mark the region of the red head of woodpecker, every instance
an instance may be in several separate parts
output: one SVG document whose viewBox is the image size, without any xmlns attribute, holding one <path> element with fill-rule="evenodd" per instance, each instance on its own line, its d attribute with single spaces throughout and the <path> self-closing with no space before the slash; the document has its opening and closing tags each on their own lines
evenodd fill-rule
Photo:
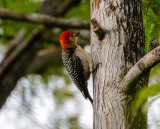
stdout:
<svg viewBox="0 0 160 129">
<path fill-rule="evenodd" d="M 77 39 L 77 37 L 80 33 L 73 34 L 71 31 L 66 31 L 64 32 L 60 35 L 60 36 L 59 40 L 62 48 L 64 50 L 73 46 L 76 45 Z"/>
<path fill-rule="evenodd" d="M 87 84 L 88 86 L 87 80 L 89 79 L 90 73 L 90 69 L 89 64 L 88 57 L 84 50 L 76 43 L 77 41 L 77 37 L 80 33 L 73 34 L 71 31 L 66 31 L 61 34 L 59 39 L 61 46 L 63 50 L 62 51 L 62 59 L 65 66 L 73 81 L 77 87 L 81 92 L 85 98 L 90 100 L 91 103 L 93 103 L 93 101 L 88 91 L 88 89 Z"/>
</svg>

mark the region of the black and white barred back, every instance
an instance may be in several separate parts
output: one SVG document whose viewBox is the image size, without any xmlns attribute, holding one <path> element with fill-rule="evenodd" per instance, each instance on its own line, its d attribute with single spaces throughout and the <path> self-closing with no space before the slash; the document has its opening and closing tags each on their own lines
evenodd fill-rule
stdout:
<svg viewBox="0 0 160 129">
<path fill-rule="evenodd" d="M 62 51 L 62 59 L 65 66 L 73 81 L 77 87 L 81 92 L 86 99 L 88 98 L 91 102 L 92 101 L 88 91 L 87 84 L 87 82 L 83 73 L 84 73 L 83 65 L 82 64 L 80 58 L 76 56 L 74 52 L 75 50 L 75 48 L 69 48 L 67 49 Z"/>
</svg>

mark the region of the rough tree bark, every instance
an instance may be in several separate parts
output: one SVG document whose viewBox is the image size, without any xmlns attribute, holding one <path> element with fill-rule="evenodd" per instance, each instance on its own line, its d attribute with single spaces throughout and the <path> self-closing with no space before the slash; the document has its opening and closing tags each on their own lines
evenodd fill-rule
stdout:
<svg viewBox="0 0 160 129">
<path fill-rule="evenodd" d="M 108 1 L 104 0 L 91 0 L 91 21 L 92 25 L 91 30 L 91 50 L 92 56 L 93 68 L 99 63 L 101 63 L 97 72 L 93 78 L 94 90 L 94 129 L 147 129 L 147 117 L 140 112 L 142 111 L 135 111 L 134 108 L 135 98 L 138 91 L 142 88 L 147 85 L 148 81 L 148 71 L 144 73 L 144 74 L 140 81 L 135 83 L 133 87 L 129 91 L 125 92 L 119 86 L 120 82 L 128 71 L 132 68 L 135 63 L 145 55 L 144 49 L 145 47 L 145 36 L 143 24 L 142 9 L 142 4 L 141 0 L 112 0 Z"/>
</svg>

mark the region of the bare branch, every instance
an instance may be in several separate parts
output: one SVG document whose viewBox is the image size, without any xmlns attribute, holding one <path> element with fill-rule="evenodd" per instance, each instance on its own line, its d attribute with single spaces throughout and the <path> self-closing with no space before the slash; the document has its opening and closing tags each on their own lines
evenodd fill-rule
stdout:
<svg viewBox="0 0 160 129">
<path fill-rule="evenodd" d="M 15 37 L 11 35 L 6 35 L 0 34 L 0 38 L 4 38 L 8 40 L 11 40 Z"/>
<path fill-rule="evenodd" d="M 61 55 L 61 48 L 59 47 L 53 47 L 55 48 L 51 48 L 44 50 L 40 50 L 37 54 L 34 59 L 31 63 L 31 64 L 26 71 L 26 74 L 32 73 L 39 72 L 48 66 L 52 64 L 57 64 L 62 62 Z"/>
<path fill-rule="evenodd" d="M 150 7 L 152 0 L 150 0 L 150 1 L 147 7 L 147 14 L 148 12 L 148 8 Z"/>
<path fill-rule="evenodd" d="M 121 81 L 119 85 L 122 86 L 123 92 L 124 90 L 127 94 L 131 89 L 132 87 L 133 89 L 133 86 L 137 84 L 137 83 L 141 78 L 141 77 L 143 74 L 144 73 L 160 62 L 160 46 L 157 47 L 151 51 L 137 62 L 128 72 L 124 77 L 122 81 Z"/>
<path fill-rule="evenodd" d="M 22 42 L 26 34 L 26 29 L 22 28 L 14 37 L 11 41 L 10 44 L 10 45 L 6 54 L 4 58 L 4 59 L 7 58 L 8 60 L 8 57 L 13 50 Z M 4 60 L 3 59 L 3 61 L 4 61 Z"/>
<path fill-rule="evenodd" d="M 22 13 L 15 11 L 13 11 L 5 9 L 0 9 L 0 18 L 4 19 L 8 19 L 12 20 L 28 22 L 40 24 L 52 25 L 53 26 L 65 28 L 64 27 L 70 28 L 85 29 L 90 29 L 90 23 L 86 22 L 87 21 L 82 21 L 71 19 L 67 20 L 69 19 L 64 19 L 51 16 L 43 14 L 33 13 Z"/>
<path fill-rule="evenodd" d="M 59 16 L 57 17 L 61 16 L 61 17 L 65 15 L 71 8 L 72 10 L 72 7 L 77 6 L 81 3 L 82 0 L 62 0 L 64 1 L 60 0 L 57 1 L 53 0 L 55 1 L 51 0 L 45 0 L 42 4 L 38 10 L 39 13 L 43 14 L 47 14 L 51 16 Z"/>
<path fill-rule="evenodd" d="M 83 0 L 75 0 L 77 1 L 73 0 L 44 0 L 43 2 L 37 11 L 38 13 L 42 14 L 46 14 L 51 16 L 62 17 L 70 10 L 74 7 L 78 6 L 81 2 Z"/>
<path fill-rule="evenodd" d="M 29 44 L 31 39 L 32 41 L 32 39 L 35 35 L 36 37 L 38 32 L 36 31 L 34 31 L 32 37 L 30 37 L 30 38 L 26 40 L 22 43 L 20 45 L 16 46 L 16 49 L 15 47 L 13 52 L 13 49 L 10 49 L 10 52 L 7 52 L 6 56 L 2 63 L 0 65 L 0 76 L 2 74 L 11 63 L 11 62 L 15 60 L 16 57 L 17 59 L 17 57 L 24 49 L 28 44 L 28 42 Z M 19 44 L 19 41 L 16 39 L 18 37 L 16 36 L 15 35 L 15 40 L 17 40 Z"/>
<path fill-rule="evenodd" d="M 20 77 L 24 76 L 26 73 L 26 68 L 29 67 L 30 64 L 34 58 L 38 50 L 40 50 L 42 46 L 42 40 L 40 41 L 38 41 L 40 36 L 41 37 L 42 37 L 39 31 L 34 31 L 31 37 L 22 42 L 17 46 L 11 52 L 7 52 L 9 53 L 7 57 L 4 59 L 0 65 L 0 108 L 2 107 L 5 102 L 7 98 L 10 94 L 13 89 L 15 88 L 16 84 Z"/>
<path fill-rule="evenodd" d="M 152 39 L 150 43 L 149 49 L 150 51 L 154 49 L 155 48 L 160 45 L 160 38 L 158 37 L 159 38 Z"/>
</svg>

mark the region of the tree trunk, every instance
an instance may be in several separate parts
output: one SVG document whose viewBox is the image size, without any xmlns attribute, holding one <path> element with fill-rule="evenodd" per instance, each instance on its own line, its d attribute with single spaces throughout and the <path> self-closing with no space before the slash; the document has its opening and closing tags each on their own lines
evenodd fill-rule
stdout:
<svg viewBox="0 0 160 129">
<path fill-rule="evenodd" d="M 119 86 L 119 81 L 123 79 L 124 76 L 127 72 L 138 60 L 144 56 L 145 42 L 145 36 L 143 24 L 142 9 L 142 4 L 141 0 L 91 0 L 91 21 L 92 25 L 91 32 L 91 51 L 92 55 L 93 69 L 97 64 L 101 63 L 97 71 L 93 77 L 94 91 L 94 129 L 147 129 L 147 117 L 140 112 L 134 110 L 135 97 L 137 96 L 137 92 L 142 88 L 147 85 L 148 81 L 148 74 L 142 77 L 142 79 L 126 93 L 122 92 L 121 88 Z"/>
</svg>

